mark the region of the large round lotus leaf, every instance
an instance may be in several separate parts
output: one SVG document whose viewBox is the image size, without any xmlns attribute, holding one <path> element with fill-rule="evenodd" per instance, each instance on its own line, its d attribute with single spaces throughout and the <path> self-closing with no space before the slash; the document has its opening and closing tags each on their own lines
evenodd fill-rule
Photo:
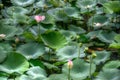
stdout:
<svg viewBox="0 0 120 80">
<path fill-rule="evenodd" d="M 60 33 L 56 31 L 48 31 L 45 33 L 41 35 L 43 36 L 41 36 L 44 43 L 50 47 L 54 49 L 58 49 L 62 47 L 66 44 L 67 44 L 67 41 L 64 36 Z"/>
<path fill-rule="evenodd" d="M 45 20 L 41 22 L 43 23 L 46 24 L 54 24 L 55 23 L 55 19 L 50 15 L 49 14 L 45 14 Z"/>
<path fill-rule="evenodd" d="M 35 3 L 35 5 L 37 8 L 41 7 L 39 8 L 44 8 L 45 4 L 45 0 L 40 0 L 39 2 Z"/>
<path fill-rule="evenodd" d="M 72 59 L 78 57 L 78 52 L 79 54 L 78 48 L 79 50 L 78 46 L 66 46 L 58 50 L 57 51 L 57 55 L 59 59 L 60 60 L 64 60 L 62 61 L 66 60 L 66 61 L 70 59 Z M 81 53 L 83 49 L 84 50 L 85 49 L 81 48 L 80 47 L 80 57 L 85 56 L 83 55 L 85 54 Z"/>
<path fill-rule="evenodd" d="M 87 32 L 85 30 L 80 27 L 74 25 L 70 25 L 69 28 L 69 30 L 74 32 L 78 34 L 81 34 Z"/>
<path fill-rule="evenodd" d="M 28 6 L 34 3 L 35 0 L 11 0 L 11 2 L 15 5 L 21 6 L 24 7 Z"/>
<path fill-rule="evenodd" d="M 0 29 L 0 34 L 4 34 L 5 36 L 5 38 L 9 38 L 14 36 L 16 31 L 17 31 L 17 27 L 16 29 L 15 26 L 8 25 L 2 24 L 0 23 L 1 24 Z"/>
<path fill-rule="evenodd" d="M 7 78 L 5 77 L 0 77 L 0 80 L 7 80 Z"/>
<path fill-rule="evenodd" d="M 4 61 L 6 59 L 7 55 L 6 51 L 4 51 L 0 46 L 0 56 L 1 54 L 0 59 L 0 63 Z"/>
<path fill-rule="evenodd" d="M 29 65 L 28 61 L 25 59 L 26 58 L 21 55 L 22 54 L 12 52 L 10 53 L 9 53 L 8 57 L 6 59 L 3 63 L 0 64 L 0 71 L 2 71 L 10 74 L 15 73 L 20 73 L 20 74 L 24 72 L 28 69 Z"/>
<path fill-rule="evenodd" d="M 58 50 L 57 51 L 57 55 L 59 58 L 59 60 L 67 60 L 72 59 L 78 57 L 78 47 L 76 46 L 66 46 Z"/>
<path fill-rule="evenodd" d="M 75 18 L 79 18 L 79 14 L 78 10 L 74 7 L 65 7 L 64 10 L 67 15 L 67 16 Z"/>
<path fill-rule="evenodd" d="M 16 50 L 23 55 L 28 59 L 35 59 L 44 54 L 45 53 L 45 49 L 44 45 L 36 43 L 28 43 L 26 44 L 19 46 L 20 47 Z"/>
<path fill-rule="evenodd" d="M 76 6 L 79 8 L 84 9 L 91 8 L 96 5 L 95 0 L 77 0 Z"/>
<path fill-rule="evenodd" d="M 9 15 L 13 15 L 13 13 L 26 14 L 30 13 L 29 12 L 28 10 L 22 7 L 12 6 L 13 7 L 9 7 L 7 10 L 7 12 Z"/>
<path fill-rule="evenodd" d="M 68 20 L 67 14 L 65 13 L 64 9 L 60 8 L 54 8 L 56 9 L 51 9 L 47 11 L 47 13 L 54 17 L 56 21 L 64 21 Z"/>
<path fill-rule="evenodd" d="M 120 67 L 120 61 L 118 60 L 114 61 L 110 61 L 105 64 L 103 68 L 103 70 L 110 69 L 116 69 Z"/>
<path fill-rule="evenodd" d="M 108 60 L 110 59 L 110 57 L 111 53 L 104 50 L 105 51 L 95 51 L 95 52 L 97 56 L 92 60 L 96 63 L 95 64 L 99 65 L 97 64 L 103 63 Z"/>
<path fill-rule="evenodd" d="M 49 76 L 47 80 L 67 80 L 67 75 L 61 74 L 53 74 Z"/>
<path fill-rule="evenodd" d="M 15 13 L 14 12 L 13 17 L 15 22 L 18 23 L 27 23 L 25 24 L 29 23 L 27 22 L 29 18 L 29 17 L 23 14 Z"/>
<path fill-rule="evenodd" d="M 94 15 L 96 16 L 93 16 L 89 19 L 88 24 L 90 26 L 94 26 L 92 27 L 98 28 L 104 26 L 108 24 L 108 20 L 106 16 L 98 15 Z"/>
<path fill-rule="evenodd" d="M 90 71 L 89 73 L 90 69 L 90 63 L 88 63 L 81 59 L 75 59 L 73 62 L 73 67 L 70 72 L 71 72 L 71 78 L 74 80 L 82 80 L 86 78 L 88 76 L 89 76 Z M 68 68 L 66 63 L 63 67 L 63 72 L 64 74 L 68 74 Z M 91 71 L 91 73 L 95 72 L 96 67 L 95 64 L 92 64 Z"/>
<path fill-rule="evenodd" d="M 1 47 L 4 51 L 8 52 L 12 51 L 12 46 L 8 45 L 10 44 L 4 43 L 0 43 L 0 49 Z"/>
<path fill-rule="evenodd" d="M 75 32 L 68 30 L 60 30 L 61 33 L 66 37 L 67 41 L 71 42 L 72 40 L 72 39 L 76 38 L 77 34 Z"/>
<path fill-rule="evenodd" d="M 101 32 L 99 32 L 101 33 L 97 36 L 99 40 L 103 41 L 101 42 L 112 43 L 114 40 L 115 35 L 116 37 L 116 33 L 112 31 L 111 32 L 103 31 Z"/>
<path fill-rule="evenodd" d="M 30 68 L 27 72 L 26 71 L 27 75 L 23 75 L 15 79 L 18 80 L 46 80 L 47 73 L 46 75 L 46 73 L 42 68 L 38 67 L 34 67 Z"/>
<path fill-rule="evenodd" d="M 41 69 L 43 68 L 37 67 L 33 67 L 31 68 L 27 71 L 28 77 L 29 75 L 32 79 L 36 80 L 36 78 L 39 78 L 41 80 L 45 79 L 47 75 L 45 71 L 46 70 Z"/>
<path fill-rule="evenodd" d="M 112 13 L 110 14 L 115 13 L 120 13 L 120 2 L 118 1 L 109 1 L 103 5 L 105 7 L 105 11 L 108 13 Z"/>
<path fill-rule="evenodd" d="M 120 80 L 120 70 L 115 69 L 111 69 L 109 70 L 105 70 L 100 72 L 95 80 Z"/>
<path fill-rule="evenodd" d="M 89 32 L 86 36 L 91 39 L 93 39 L 97 37 L 102 31 L 103 30 L 99 30 L 97 31 L 93 31 Z"/>
</svg>

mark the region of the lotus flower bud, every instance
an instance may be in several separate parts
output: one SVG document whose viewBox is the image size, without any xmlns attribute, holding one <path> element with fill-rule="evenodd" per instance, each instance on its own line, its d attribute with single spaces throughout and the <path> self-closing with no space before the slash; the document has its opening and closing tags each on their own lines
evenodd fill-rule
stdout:
<svg viewBox="0 0 120 80">
<path fill-rule="evenodd" d="M 45 16 L 36 15 L 34 18 L 38 23 L 44 20 L 45 18 Z"/>
<path fill-rule="evenodd" d="M 73 66 L 73 63 L 70 59 L 67 64 L 67 65 L 70 70 Z"/>
<path fill-rule="evenodd" d="M 6 35 L 4 34 L 0 34 L 0 38 L 3 38 L 1 39 L 5 38 Z"/>
</svg>

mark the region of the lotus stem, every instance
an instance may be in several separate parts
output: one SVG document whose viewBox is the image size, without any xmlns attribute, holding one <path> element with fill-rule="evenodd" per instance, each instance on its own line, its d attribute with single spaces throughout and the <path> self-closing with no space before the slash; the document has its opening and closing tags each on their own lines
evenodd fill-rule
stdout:
<svg viewBox="0 0 120 80">
<path fill-rule="evenodd" d="M 92 75 L 91 71 L 92 65 L 92 55 L 90 55 L 90 69 L 89 74 L 90 80 L 92 80 Z"/>
<path fill-rule="evenodd" d="M 68 70 L 68 80 L 70 80 L 70 67 Z"/>
</svg>

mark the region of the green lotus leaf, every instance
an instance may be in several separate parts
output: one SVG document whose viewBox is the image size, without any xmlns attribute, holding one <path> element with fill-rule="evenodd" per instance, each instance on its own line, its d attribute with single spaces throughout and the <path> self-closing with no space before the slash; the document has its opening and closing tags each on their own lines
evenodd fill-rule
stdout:
<svg viewBox="0 0 120 80">
<path fill-rule="evenodd" d="M 71 72 L 71 78 L 74 80 L 82 80 L 86 78 L 88 76 L 89 76 L 90 67 L 90 63 L 88 63 L 81 59 L 75 59 L 73 62 L 73 67 L 70 72 Z M 66 63 L 63 67 L 63 72 L 64 74 L 68 74 L 68 68 Z M 94 73 L 96 68 L 95 64 L 92 63 L 91 72 Z"/>
<path fill-rule="evenodd" d="M 95 51 L 95 52 L 97 56 L 92 60 L 96 63 L 95 64 L 99 65 L 97 64 L 103 63 L 108 60 L 110 59 L 110 57 L 111 53 L 104 50 L 105 51 Z"/>
<path fill-rule="evenodd" d="M 79 18 L 79 14 L 78 10 L 74 7 L 65 7 L 64 10 L 67 15 L 67 16 L 75 18 Z"/>
<path fill-rule="evenodd" d="M 78 27 L 74 25 L 70 25 L 69 28 L 69 30 L 74 32 L 78 34 L 82 34 L 86 32 L 85 30 L 80 27 Z"/>
<path fill-rule="evenodd" d="M 7 55 L 7 54 L 0 46 L 0 52 L 1 50 L 0 55 L 1 55 L 0 58 L 0 63 L 4 61 L 6 59 Z"/>
<path fill-rule="evenodd" d="M 19 48 L 17 50 L 18 52 L 25 56 L 28 60 L 31 59 L 35 59 L 44 54 L 45 52 L 45 48 L 43 44 L 33 43 L 29 43 L 19 46 Z"/>
<path fill-rule="evenodd" d="M 114 40 L 119 43 L 120 43 L 120 34 L 119 34 L 115 36 Z"/>
<path fill-rule="evenodd" d="M 13 15 L 13 13 L 26 14 L 30 13 L 29 12 L 26 8 L 15 6 L 11 6 L 13 7 L 9 7 L 7 10 L 7 12 L 9 15 Z"/>
<path fill-rule="evenodd" d="M 49 76 L 47 80 L 67 80 L 67 75 L 61 74 L 53 74 Z"/>
<path fill-rule="evenodd" d="M 7 58 L 4 62 L 0 64 L 0 71 L 2 71 L 10 74 L 15 73 L 20 73 L 21 74 L 27 70 L 29 66 L 29 64 L 25 57 L 24 58 L 21 54 L 12 52 L 10 53 L 9 54 Z"/>
<path fill-rule="evenodd" d="M 103 67 L 103 70 L 110 69 L 116 69 L 120 67 L 120 61 L 119 60 L 113 61 L 115 60 L 111 61 L 110 61 L 106 63 Z"/>
<path fill-rule="evenodd" d="M 0 77 L 0 80 L 7 80 L 7 77 Z"/>
<path fill-rule="evenodd" d="M 88 25 L 93 27 L 96 28 L 102 27 L 108 24 L 108 18 L 105 16 L 100 15 L 97 15 L 93 16 L 89 19 L 88 24 Z"/>
<path fill-rule="evenodd" d="M 111 48 L 120 49 L 120 43 L 118 43 L 114 42 L 110 44 L 109 47 Z"/>
<path fill-rule="evenodd" d="M 120 75 L 119 77 L 120 71 L 116 69 L 109 69 L 111 70 L 106 70 L 102 71 L 98 74 L 96 79 L 94 80 L 120 80 Z"/>
<path fill-rule="evenodd" d="M 70 59 L 72 59 L 78 57 L 78 51 L 79 53 L 78 48 L 78 46 L 66 46 L 58 50 L 57 51 L 57 55 L 59 58 L 59 60 L 61 60 L 65 61 L 66 59 L 66 61 Z M 80 57 L 83 57 L 85 55 L 82 53 L 81 52 Z M 81 47 L 80 52 L 83 50 Z"/>
<path fill-rule="evenodd" d="M 56 21 L 67 21 L 68 19 L 67 15 L 64 10 L 63 8 L 54 8 L 56 9 L 51 9 L 47 11 L 47 13 L 54 17 Z"/>
<path fill-rule="evenodd" d="M 4 34 L 5 35 L 5 39 L 7 39 L 14 36 L 17 30 L 17 28 L 15 26 L 7 25 L 0 23 L 1 25 L 0 30 L 0 34 Z"/>
<path fill-rule="evenodd" d="M 55 23 L 55 19 L 50 15 L 49 14 L 45 14 L 45 20 L 41 22 L 43 23 L 46 24 L 54 24 Z"/>
<path fill-rule="evenodd" d="M 15 5 L 25 7 L 30 5 L 34 3 L 35 0 L 11 0 L 11 2 Z"/>
<path fill-rule="evenodd" d="M 67 44 L 67 40 L 65 38 L 60 32 L 54 31 L 47 31 L 47 32 L 41 35 L 41 37 L 44 43 L 50 47 L 54 49 L 58 49 L 62 47 L 66 44 Z"/>
<path fill-rule="evenodd" d="M 92 31 L 90 32 L 85 36 L 91 39 L 93 39 L 97 37 L 102 31 L 103 30 L 100 30 L 96 31 Z"/>
<path fill-rule="evenodd" d="M 37 7 L 44 8 L 45 4 L 45 0 L 41 0 L 35 4 L 36 7 L 39 8 Z"/>
<path fill-rule="evenodd" d="M 36 66 L 37 67 L 32 67 L 25 73 L 28 75 L 23 75 L 19 77 L 18 77 L 14 80 L 46 80 L 46 75 L 47 75 L 45 71 L 41 68 Z"/>
<path fill-rule="evenodd" d="M 78 47 L 76 46 L 66 46 L 58 50 L 57 51 L 57 55 L 59 58 L 59 60 L 67 60 L 72 59 L 78 57 Z"/>
<path fill-rule="evenodd" d="M 105 9 L 106 13 L 111 13 L 109 14 L 116 13 L 120 13 L 120 7 L 119 9 L 120 5 L 120 2 L 118 1 L 108 1 L 107 3 L 103 4 L 103 5 Z"/>
<path fill-rule="evenodd" d="M 79 8 L 86 8 L 88 5 L 92 7 L 93 6 L 95 6 L 95 1 L 93 0 L 77 0 L 76 6 Z"/>
<path fill-rule="evenodd" d="M 7 52 L 11 52 L 13 50 L 12 46 L 8 45 L 10 44 L 4 43 L 0 43 L 0 48 L 5 51 Z"/>
<path fill-rule="evenodd" d="M 71 42 L 73 38 L 74 39 L 77 35 L 75 32 L 68 30 L 60 30 L 60 34 L 61 33 L 66 37 L 67 41 Z"/>
<path fill-rule="evenodd" d="M 33 80 L 37 80 L 35 79 L 38 78 L 41 80 L 45 79 L 47 75 L 45 71 L 46 70 L 41 69 L 43 68 L 37 67 L 34 67 L 30 68 L 27 72 L 28 76 L 30 76 Z"/>
<path fill-rule="evenodd" d="M 18 23 L 23 23 L 21 24 L 27 23 L 25 24 L 29 23 L 27 22 L 29 18 L 29 17 L 23 14 L 15 13 L 14 12 L 13 17 L 15 22 Z"/>
<path fill-rule="evenodd" d="M 99 37 L 97 38 L 103 42 L 110 43 L 112 43 L 114 40 L 115 35 L 116 37 L 116 33 L 112 31 L 111 32 L 103 31 L 96 37 Z"/>
</svg>

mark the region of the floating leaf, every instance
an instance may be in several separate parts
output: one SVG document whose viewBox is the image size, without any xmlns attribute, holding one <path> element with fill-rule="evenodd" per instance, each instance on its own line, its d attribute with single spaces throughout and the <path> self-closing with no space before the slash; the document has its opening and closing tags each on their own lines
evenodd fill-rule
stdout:
<svg viewBox="0 0 120 80">
<path fill-rule="evenodd" d="M 21 6 L 24 7 L 28 6 L 34 3 L 35 0 L 11 0 L 11 2 L 15 5 Z"/>
<path fill-rule="evenodd" d="M 24 14 L 28 14 L 30 12 L 25 8 L 16 6 L 12 6 L 12 7 L 7 8 L 7 13 L 12 16 L 14 12 L 15 13 Z"/>
<path fill-rule="evenodd" d="M 29 43 L 22 45 L 16 50 L 23 55 L 28 59 L 35 59 L 44 54 L 45 53 L 45 49 L 44 45 L 36 43 Z"/>
<path fill-rule="evenodd" d="M 17 28 L 15 26 L 7 25 L 0 23 L 1 25 L 0 30 L 0 34 L 4 34 L 5 36 L 5 38 L 9 38 L 14 36 L 17 30 Z"/>
<path fill-rule="evenodd" d="M 64 36 L 60 33 L 56 31 L 47 31 L 46 33 L 42 34 L 42 39 L 44 43 L 54 49 L 58 49 L 62 47 L 66 44 L 67 44 L 67 42 Z"/>
<path fill-rule="evenodd" d="M 82 34 L 86 32 L 85 30 L 80 27 L 74 25 L 70 25 L 69 28 L 69 30 L 74 32 L 78 34 Z"/>
<path fill-rule="evenodd" d="M 67 75 L 61 74 L 53 74 L 49 76 L 47 80 L 67 80 Z"/>
<path fill-rule="evenodd" d="M 120 71 L 116 69 L 111 69 L 109 70 L 105 70 L 100 72 L 95 80 L 120 80 L 120 75 L 119 77 Z"/>
<path fill-rule="evenodd" d="M 93 60 L 97 65 L 101 63 L 104 63 L 105 61 L 110 59 L 110 57 L 111 53 L 104 50 L 105 51 L 95 51 L 96 55 L 97 55 L 96 58 L 93 59 Z"/>
<path fill-rule="evenodd" d="M 119 9 L 120 5 L 120 2 L 118 1 L 109 1 L 106 3 L 102 5 L 105 7 L 105 11 L 108 13 L 112 13 L 110 14 L 115 13 L 120 13 L 120 7 Z"/>
<path fill-rule="evenodd" d="M 24 72 L 28 69 L 29 65 L 28 61 L 25 59 L 26 58 L 21 55 L 22 54 L 12 52 L 10 53 L 9 54 L 7 58 L 4 62 L 0 64 L 0 71 L 2 71 L 10 74 L 15 73 L 20 73 L 20 74 Z"/>
<path fill-rule="evenodd" d="M 106 63 L 103 67 L 103 70 L 110 69 L 116 69 L 120 67 L 120 61 L 118 60 L 114 61 L 110 61 Z"/>
</svg>

